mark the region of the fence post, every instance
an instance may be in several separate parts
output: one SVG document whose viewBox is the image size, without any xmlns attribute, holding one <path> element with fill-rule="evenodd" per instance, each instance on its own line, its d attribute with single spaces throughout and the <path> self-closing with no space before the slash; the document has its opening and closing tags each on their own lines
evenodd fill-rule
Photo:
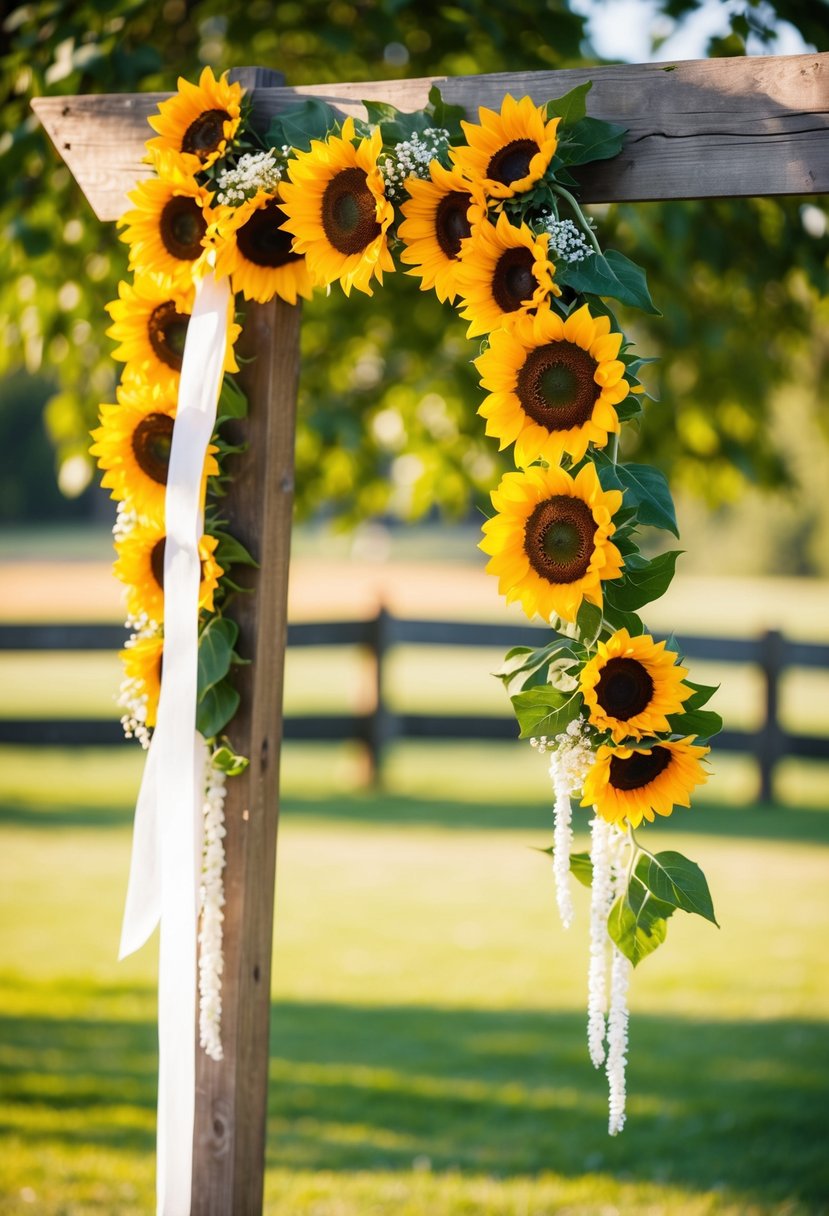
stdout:
<svg viewBox="0 0 829 1216">
<path fill-rule="evenodd" d="M 757 754 L 760 776 L 760 800 L 764 803 L 774 802 L 774 773 L 778 762 L 786 754 L 787 746 L 786 736 L 779 723 L 779 679 L 785 663 L 785 639 L 779 630 L 769 630 L 759 639 L 759 660 L 765 687 L 765 718 L 761 729 L 757 736 Z"/>
<path fill-rule="evenodd" d="M 369 781 L 372 786 L 382 785 L 384 752 L 395 733 L 394 715 L 389 710 L 385 694 L 385 665 L 391 642 L 391 615 L 382 604 L 372 623 L 370 647 L 374 666 L 374 706 L 368 720 L 367 744 L 369 763 Z"/>
</svg>

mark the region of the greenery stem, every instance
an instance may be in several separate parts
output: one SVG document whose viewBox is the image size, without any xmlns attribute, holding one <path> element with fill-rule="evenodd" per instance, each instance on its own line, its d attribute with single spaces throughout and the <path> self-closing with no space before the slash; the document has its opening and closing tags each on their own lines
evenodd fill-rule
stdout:
<svg viewBox="0 0 829 1216">
<path fill-rule="evenodd" d="M 610 437 L 607 449 L 607 455 L 609 459 L 613 464 L 617 464 L 619 441 L 619 433 L 615 432 Z"/>
<path fill-rule="evenodd" d="M 554 183 L 551 188 L 567 201 L 574 213 L 581 227 L 590 241 L 596 254 L 601 256 L 602 252 L 601 248 L 591 226 L 586 218 L 574 196 L 560 184 Z"/>
</svg>

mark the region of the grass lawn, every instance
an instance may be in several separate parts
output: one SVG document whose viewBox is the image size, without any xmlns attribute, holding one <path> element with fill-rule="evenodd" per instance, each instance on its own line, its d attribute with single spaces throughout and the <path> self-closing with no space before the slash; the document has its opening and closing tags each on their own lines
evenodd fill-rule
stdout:
<svg viewBox="0 0 829 1216">
<path fill-rule="evenodd" d="M 546 778 L 535 756 L 516 795 L 495 781 L 488 748 L 451 753 L 436 748 L 393 758 L 387 794 L 333 796 L 338 755 L 296 749 L 287 757 L 288 788 L 280 830 L 265 1211 L 276 1216 L 535 1216 L 815 1214 L 829 1210 L 829 1045 L 829 974 L 824 963 L 829 924 L 829 815 L 819 811 L 726 809 L 709 802 L 677 815 L 652 833 L 700 862 L 709 876 L 722 929 L 677 913 L 666 944 L 634 976 L 628 1126 L 616 1140 L 607 1137 L 605 1080 L 590 1067 L 585 1042 L 586 893 L 577 889 L 578 924 L 567 934 L 557 924 L 549 863 L 531 847 L 549 842 Z M 155 1082 L 155 958 L 152 946 L 120 966 L 114 961 L 128 861 L 130 805 L 141 761 L 130 753 L 7 753 L 0 774 L 0 1097 L 0 1214 L 132 1216 L 152 1210 Z M 446 798 L 424 797 L 428 776 Z"/>
</svg>

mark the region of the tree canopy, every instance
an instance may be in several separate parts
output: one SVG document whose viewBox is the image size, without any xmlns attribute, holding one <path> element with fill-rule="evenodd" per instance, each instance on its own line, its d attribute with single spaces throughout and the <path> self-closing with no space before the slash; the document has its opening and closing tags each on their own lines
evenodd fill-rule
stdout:
<svg viewBox="0 0 829 1216">
<path fill-rule="evenodd" d="M 28 107 L 34 95 L 172 89 L 179 74 L 194 78 L 206 62 L 221 70 L 241 63 L 279 67 L 290 84 L 430 75 L 560 68 L 595 63 L 582 18 L 563 0 L 514 0 L 507 6 L 472 0 L 425 4 L 409 0 L 255 0 L 237 7 L 216 0 L 38 0 L 10 6 L 0 32 L 0 93 L 4 118 L 0 139 L 0 412 L 21 398 L 3 392 L 3 377 L 26 371 L 52 384 L 45 417 L 61 465 L 77 474 L 100 402 L 112 400 L 117 367 L 111 360 L 104 304 L 115 296 L 127 259 L 114 227 L 97 222 Z M 678 484 L 695 487 L 717 502 L 736 496 L 747 480 L 764 485 L 784 484 L 790 473 L 771 424 L 772 403 L 779 386 L 797 377 L 818 389 L 829 357 L 826 321 L 829 282 L 825 212 L 816 200 L 753 199 L 615 206 L 602 210 L 602 236 L 646 266 L 662 318 L 620 317 L 645 354 L 659 354 L 648 383 L 655 395 L 637 442 L 645 459 L 659 462 Z M 300 510 L 352 519 L 388 511 L 411 517 L 438 507 L 461 514 L 496 481 L 499 458 L 475 413 L 481 398 L 461 320 L 399 273 L 388 278 L 383 300 L 320 294 L 306 307 L 297 456 L 297 497 Z M 712 54 L 737 54 L 770 43 L 778 19 L 790 21 L 817 50 L 829 45 L 825 0 L 777 0 L 776 4 L 749 2 L 732 10 L 730 33 L 711 44 Z M 662 14 L 681 23 L 703 0 L 660 0 Z"/>
</svg>

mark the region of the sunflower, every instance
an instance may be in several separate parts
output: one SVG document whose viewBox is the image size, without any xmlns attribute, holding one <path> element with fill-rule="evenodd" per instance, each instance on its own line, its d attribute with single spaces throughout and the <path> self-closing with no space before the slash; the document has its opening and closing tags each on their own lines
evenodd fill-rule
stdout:
<svg viewBox="0 0 829 1216">
<path fill-rule="evenodd" d="M 149 728 L 155 726 L 160 691 L 163 654 L 163 639 L 160 634 L 137 638 L 120 652 L 125 678 L 139 695 L 146 698 L 144 705 L 144 725 Z"/>
<path fill-rule="evenodd" d="M 141 275 L 132 284 L 122 281 L 119 285 L 119 299 L 106 306 L 114 322 L 106 333 L 120 345 L 113 353 L 114 358 L 128 363 L 131 374 L 137 378 L 153 380 L 168 388 L 171 383 L 177 386 L 182 363 L 187 327 L 194 300 L 193 289 L 185 293 L 164 291 L 150 278 Z M 229 329 L 224 371 L 239 371 L 232 351 L 242 327 L 233 322 L 233 296 L 229 301 Z"/>
<path fill-rule="evenodd" d="M 533 466 L 527 470 L 505 474 L 497 490 L 492 493 L 492 503 L 498 513 L 483 525 L 485 536 L 479 547 L 491 556 L 486 571 L 499 576 L 499 591 L 510 602 L 518 599 L 530 619 L 537 614 L 549 622 L 552 614 L 574 622 L 583 599 L 602 606 L 602 581 L 619 577 L 623 567 L 622 556 L 609 539 L 615 531 L 612 517 L 623 502 L 620 491 L 602 491 L 594 466 L 587 463 L 575 478 L 561 468 Z"/>
<path fill-rule="evenodd" d="M 490 198 L 505 199 L 529 189 L 544 176 L 556 151 L 559 117 L 546 121 L 544 107 L 536 107 L 528 96 L 517 101 L 507 93 L 502 103 L 500 114 L 483 107 L 479 109 L 480 125 L 461 122 L 468 145 L 449 149 L 453 162 L 468 180 L 480 183 Z"/>
<path fill-rule="evenodd" d="M 629 392 L 623 364 L 617 357 L 623 334 L 610 332 L 610 320 L 605 315 L 593 318 L 586 304 L 563 320 L 555 311 L 546 308 L 535 315 L 521 312 L 507 319 L 503 328 L 492 333 L 488 349 L 475 361 L 484 388 L 490 392 L 478 411 L 487 420 L 486 433 L 498 439 L 502 450 L 514 441 L 515 463 L 522 468 L 540 458 L 550 464 L 558 464 L 565 452 L 577 463 L 584 455 L 590 442 L 604 448 L 610 433 L 621 429 L 615 407 Z"/>
<path fill-rule="evenodd" d="M 527 225 L 513 226 L 505 214 L 501 213 L 495 225 L 486 219 L 477 225 L 472 237 L 462 245 L 455 282 L 465 306 L 460 316 L 470 321 L 467 336 L 472 337 L 488 333 L 499 327 L 507 316 L 513 313 L 547 306 L 550 294 L 561 295 L 560 289 L 553 282 L 555 268 L 548 258 L 549 234 L 535 235 Z"/>
<path fill-rule="evenodd" d="M 693 746 L 694 735 L 680 740 L 669 740 L 647 747 L 599 747 L 595 760 L 584 782 L 581 806 L 592 806 L 597 814 L 608 822 L 617 823 L 625 819 L 635 828 L 645 819 L 652 822 L 656 813 L 668 817 L 675 805 L 690 807 L 690 795 L 695 786 L 706 782 L 708 777 L 700 761 L 711 749 L 706 746 Z"/>
<path fill-rule="evenodd" d="M 683 703 L 693 692 L 683 681 L 688 671 L 676 663 L 677 653 L 667 650 L 665 641 L 655 643 L 650 635 L 631 637 L 626 629 L 620 629 L 605 642 L 599 642 L 596 656 L 585 665 L 580 676 L 580 686 L 589 714 L 589 721 L 601 731 L 609 731 L 614 742 L 619 743 L 626 739 L 640 739 L 644 736 L 670 730 L 669 715 L 681 713 Z"/>
<path fill-rule="evenodd" d="M 110 490 L 112 498 L 122 501 L 140 517 L 159 521 L 164 518 L 166 486 L 177 397 L 174 385 L 153 385 L 139 380 L 120 384 L 116 392 L 118 404 L 102 404 L 100 414 L 102 425 L 92 432 L 94 443 L 90 449 L 104 473 L 101 485 Z M 219 449 L 211 445 L 205 462 L 204 479 L 219 472 L 214 453 Z"/>
<path fill-rule="evenodd" d="M 114 574 L 127 585 L 127 610 L 133 618 L 145 612 L 152 621 L 163 621 L 163 595 L 164 563 L 166 539 L 163 524 L 152 521 L 137 525 L 115 545 L 118 556 L 114 566 Z M 199 590 L 199 608 L 212 612 L 214 594 L 223 571 L 214 558 L 214 554 L 218 541 L 213 537 L 204 534 L 199 542 L 198 551 L 201 564 L 201 578 Z"/>
<path fill-rule="evenodd" d="M 151 276 L 162 290 L 186 292 L 191 286 L 200 261 L 205 255 L 204 238 L 208 228 L 211 194 L 165 158 L 159 158 L 160 176 L 143 180 L 128 197 L 135 207 L 124 215 L 118 224 L 126 228 L 119 238 L 130 246 L 129 263 L 131 269 Z"/>
<path fill-rule="evenodd" d="M 340 137 L 330 136 L 326 142 L 312 140 L 310 152 L 301 152 L 290 163 L 290 181 L 282 184 L 283 209 L 286 216 L 284 228 L 294 236 L 294 250 L 307 256 L 309 270 L 316 283 L 326 286 L 338 278 L 347 296 L 354 286 L 369 295 L 373 294 L 370 284 L 374 275 L 381 284 L 384 271 L 393 271 L 394 265 L 387 245 L 387 231 L 394 218 L 393 206 L 385 196 L 383 179 L 376 159 L 382 147 L 380 127 L 354 147 L 354 120 L 346 118 Z"/>
<path fill-rule="evenodd" d="M 401 255 L 402 262 L 413 267 L 408 273 L 421 278 L 421 291 L 433 288 L 441 301 L 453 301 L 457 293 L 455 281 L 462 241 L 471 235 L 473 223 L 485 215 L 485 201 L 479 188 L 470 184 L 458 170 L 447 170 L 435 159 L 430 164 L 430 181 L 412 177 L 406 180 L 406 188 L 410 196 L 400 207 L 404 218 L 397 231 L 406 248 Z"/>
<path fill-rule="evenodd" d="M 291 304 L 296 304 L 298 295 L 309 300 L 313 293 L 313 286 L 305 258 L 292 248 L 292 238 L 282 227 L 286 218 L 278 196 L 260 189 L 255 196 L 237 207 L 221 207 L 217 209 L 214 230 L 217 249 L 216 274 L 231 276 L 233 290 L 242 292 L 246 299 L 265 303 L 275 295 Z"/>
<path fill-rule="evenodd" d="M 147 149 L 153 153 L 171 152 L 177 155 L 183 168 L 192 173 L 207 169 L 224 154 L 228 143 L 234 138 L 241 121 L 242 86 L 238 83 L 228 84 L 226 72 L 217 81 L 210 67 L 204 67 L 197 86 L 180 77 L 177 94 L 159 104 L 159 115 L 147 119 L 158 135 L 147 142 Z"/>
</svg>

